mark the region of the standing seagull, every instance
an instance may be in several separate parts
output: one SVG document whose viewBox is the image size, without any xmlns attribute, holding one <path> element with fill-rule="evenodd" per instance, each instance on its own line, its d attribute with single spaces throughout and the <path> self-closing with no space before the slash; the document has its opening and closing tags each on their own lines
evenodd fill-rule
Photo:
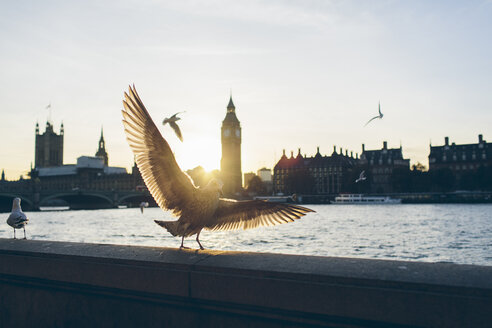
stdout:
<svg viewBox="0 0 492 328">
<path fill-rule="evenodd" d="M 26 215 L 22 212 L 21 205 L 20 206 L 21 199 L 19 198 L 14 198 L 12 207 L 12 211 L 7 220 L 7 224 L 14 228 L 14 239 L 16 239 L 16 229 L 18 229 L 23 228 L 24 232 L 24 239 L 26 239 L 25 225 L 27 224 L 29 220 L 28 219 Z"/>
<path fill-rule="evenodd" d="M 165 123 L 169 123 L 169 124 L 174 131 L 178 138 L 182 141 L 183 141 L 183 139 L 181 131 L 179 127 L 176 122 L 182 118 L 177 117 L 177 115 L 185 112 L 178 112 L 169 118 L 165 118 L 163 121 L 163 125 L 167 124 Z"/>
<path fill-rule="evenodd" d="M 355 180 L 355 183 L 359 183 L 358 182 L 366 180 L 365 171 L 364 169 L 360 174 L 358 179 Z"/>
<path fill-rule="evenodd" d="M 380 108 L 380 102 L 378 102 L 378 105 L 379 115 L 372 118 L 364 125 L 364 127 L 368 125 L 369 123 L 375 119 L 378 119 L 376 118 L 382 119 L 383 117 L 383 115 Z"/>
<path fill-rule="evenodd" d="M 157 224 L 163 227 L 174 236 L 182 237 L 180 248 L 184 248 L 184 238 L 196 234 L 196 240 L 201 249 L 204 249 L 199 240 L 199 236 L 202 229 L 214 231 L 225 230 L 246 229 L 292 222 L 313 211 L 305 207 L 289 204 L 272 203 L 260 200 L 241 201 L 219 198 L 222 193 L 222 184 L 218 179 L 213 179 L 204 187 L 196 188 L 190 177 L 181 170 L 177 163 L 170 147 L 157 128 L 133 86 L 125 94 L 123 116 L 123 122 L 128 142 L 135 155 L 137 165 L 148 189 L 159 206 L 164 210 L 169 210 L 180 219 L 173 221 L 164 221 L 154 220 Z"/>
</svg>

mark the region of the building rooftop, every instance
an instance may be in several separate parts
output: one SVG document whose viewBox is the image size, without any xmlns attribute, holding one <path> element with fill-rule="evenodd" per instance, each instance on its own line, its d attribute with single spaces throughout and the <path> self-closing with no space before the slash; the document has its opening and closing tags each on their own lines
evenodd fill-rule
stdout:
<svg viewBox="0 0 492 328">
<path fill-rule="evenodd" d="M 457 162 L 462 162 L 492 160 L 492 144 L 488 143 L 484 140 L 482 135 L 478 135 L 478 143 L 472 144 L 461 144 L 449 143 L 449 138 L 445 137 L 444 145 L 440 146 L 430 146 L 430 150 L 429 159 L 430 163 Z"/>
</svg>

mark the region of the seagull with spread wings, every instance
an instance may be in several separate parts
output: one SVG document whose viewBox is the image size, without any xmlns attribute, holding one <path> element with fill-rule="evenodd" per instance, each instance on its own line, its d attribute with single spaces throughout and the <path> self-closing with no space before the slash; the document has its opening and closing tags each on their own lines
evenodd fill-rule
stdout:
<svg viewBox="0 0 492 328">
<path fill-rule="evenodd" d="M 169 124 L 174 131 L 177 136 L 180 140 L 181 141 L 183 141 L 183 139 L 181 131 L 179 127 L 176 122 L 182 118 L 177 117 L 177 115 L 185 112 L 178 112 L 172 116 L 163 120 L 163 124 L 164 126 L 167 122 Z"/>
<path fill-rule="evenodd" d="M 364 126 L 364 127 L 366 126 L 372 121 L 379 118 L 380 119 L 384 118 L 383 117 L 383 115 L 380 108 L 380 103 L 378 103 L 378 105 L 379 115 L 376 116 L 370 119 Z"/>
<path fill-rule="evenodd" d="M 244 229 L 288 223 L 300 218 L 313 210 L 298 205 L 273 203 L 260 200 L 239 201 L 221 198 L 222 190 L 222 184 L 218 179 L 213 179 L 204 187 L 196 188 L 190 177 L 180 169 L 169 145 L 157 128 L 140 98 L 134 86 L 125 94 L 123 116 L 123 122 L 128 142 L 134 153 L 137 165 L 148 189 L 159 206 L 164 210 L 169 210 L 180 219 L 173 221 L 166 221 L 154 220 L 157 224 L 163 227 L 174 236 L 182 237 L 180 248 L 184 248 L 183 243 L 185 238 L 196 234 L 196 240 L 201 249 L 204 249 L 199 240 L 200 233 L 203 229 L 212 231 Z"/>
<path fill-rule="evenodd" d="M 360 174 L 358 179 L 355 180 L 355 184 L 356 183 L 366 180 L 365 171 L 364 169 Z"/>
</svg>

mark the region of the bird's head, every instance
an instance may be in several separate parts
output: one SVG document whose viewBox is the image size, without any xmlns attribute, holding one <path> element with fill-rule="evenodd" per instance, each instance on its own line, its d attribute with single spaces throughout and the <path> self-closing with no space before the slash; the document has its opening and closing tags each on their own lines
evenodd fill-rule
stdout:
<svg viewBox="0 0 492 328">
<path fill-rule="evenodd" d="M 20 209 L 20 207 L 21 199 L 18 197 L 17 197 L 13 199 L 13 204 L 12 208 L 13 210 L 16 209 Z"/>
<path fill-rule="evenodd" d="M 208 183 L 205 188 L 208 190 L 212 191 L 216 191 L 219 195 L 223 195 L 222 186 L 223 188 L 223 183 L 221 180 L 214 178 L 212 178 Z"/>
<path fill-rule="evenodd" d="M 167 118 L 165 118 L 162 123 L 164 126 L 167 122 L 168 123 L 171 121 Z"/>
</svg>

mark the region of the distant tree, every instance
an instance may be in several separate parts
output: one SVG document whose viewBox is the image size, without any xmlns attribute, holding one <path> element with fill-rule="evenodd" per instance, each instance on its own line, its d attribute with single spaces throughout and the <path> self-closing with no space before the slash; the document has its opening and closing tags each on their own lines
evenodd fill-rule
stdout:
<svg viewBox="0 0 492 328">
<path fill-rule="evenodd" d="M 423 172 L 427 171 L 427 170 L 426 166 L 419 162 L 415 163 L 417 164 L 412 165 L 411 169 L 413 170 L 411 171 L 416 171 Z"/>
<path fill-rule="evenodd" d="M 296 171 L 290 172 L 286 178 L 286 188 L 289 193 L 308 194 L 313 193 L 315 186 L 315 181 L 313 177 L 307 169 L 301 169 Z"/>
</svg>

